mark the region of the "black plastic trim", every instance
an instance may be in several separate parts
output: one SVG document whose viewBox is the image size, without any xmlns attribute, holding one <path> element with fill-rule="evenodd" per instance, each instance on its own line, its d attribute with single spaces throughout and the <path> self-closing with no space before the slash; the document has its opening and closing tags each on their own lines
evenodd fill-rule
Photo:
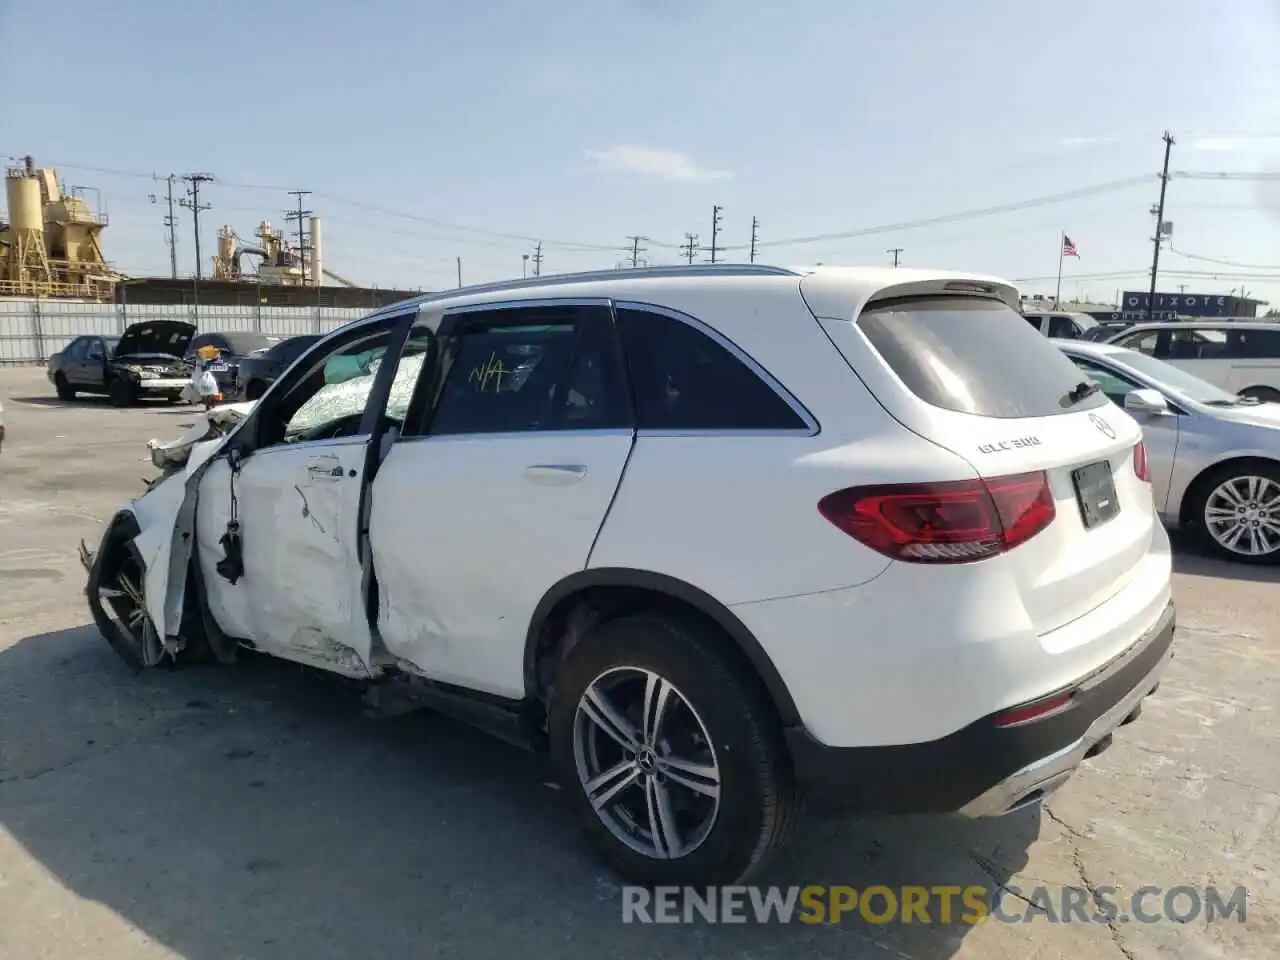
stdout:
<svg viewBox="0 0 1280 960">
<path fill-rule="evenodd" d="M 590 569 L 571 574 L 550 588 L 536 607 L 528 629 L 524 661 L 525 688 L 530 699 L 536 699 L 538 686 L 537 667 L 537 645 L 545 621 L 558 604 L 575 594 L 592 588 L 611 587 L 642 589 L 681 601 L 696 609 L 720 626 L 748 659 L 763 683 L 785 727 L 800 723 L 799 711 L 780 674 L 765 650 L 748 628 L 724 605 L 705 592 L 679 579 L 645 570 L 613 567 Z"/>
<path fill-rule="evenodd" d="M 1162 630 L 1082 680 L 1068 710 L 1014 727 L 998 727 L 994 721 L 1009 709 L 1005 707 L 943 738 L 916 744 L 854 748 L 833 747 L 820 743 L 802 727 L 794 726 L 784 732 L 796 775 L 813 808 L 820 812 L 846 814 L 930 814 L 955 812 L 1023 768 L 1070 746 L 1084 735 L 1092 723 L 1125 698 L 1159 665 L 1174 641 L 1174 619 L 1171 615 Z"/>
</svg>

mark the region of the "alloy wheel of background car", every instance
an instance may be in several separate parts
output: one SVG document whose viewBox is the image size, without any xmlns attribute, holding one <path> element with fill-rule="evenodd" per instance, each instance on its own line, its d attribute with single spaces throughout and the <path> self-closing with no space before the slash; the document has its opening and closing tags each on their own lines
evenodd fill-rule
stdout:
<svg viewBox="0 0 1280 960">
<path fill-rule="evenodd" d="M 705 724 L 681 692 L 657 673 L 643 668 L 616 667 L 598 676 L 580 697 L 574 728 L 574 753 L 579 783 L 605 826 L 619 840 L 645 856 L 662 859 L 686 855 L 701 845 L 714 825 L 720 806 L 720 772 Z"/>
<path fill-rule="evenodd" d="M 1231 558 L 1257 563 L 1280 563 L 1280 478 L 1275 470 L 1260 469 L 1241 472 L 1234 471 L 1222 477 L 1215 477 L 1207 483 L 1200 515 L 1207 541 L 1221 554 Z"/>
</svg>

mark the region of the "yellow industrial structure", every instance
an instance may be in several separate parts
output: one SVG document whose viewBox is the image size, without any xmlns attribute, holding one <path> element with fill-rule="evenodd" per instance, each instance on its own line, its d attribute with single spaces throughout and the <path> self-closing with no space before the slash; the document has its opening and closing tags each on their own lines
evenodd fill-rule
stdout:
<svg viewBox="0 0 1280 960">
<path fill-rule="evenodd" d="M 265 220 L 260 223 L 256 233 L 259 245 L 243 245 L 232 226 L 224 225 L 218 232 L 218 246 L 213 261 L 213 279 L 227 281 L 242 281 L 252 278 L 259 284 L 277 286 L 320 286 L 322 277 L 328 277 L 345 286 L 354 287 L 353 283 L 323 268 L 321 218 L 314 216 L 310 218 L 310 244 L 309 271 L 303 271 L 303 257 L 287 244 L 282 233 Z M 260 263 L 257 274 L 245 274 L 241 260 L 245 255 L 260 257 Z"/>
<path fill-rule="evenodd" d="M 101 300 L 111 300 L 120 277 L 104 260 L 100 238 L 107 217 L 93 212 L 81 198 L 63 193 L 54 169 L 37 168 L 29 155 L 22 165 L 6 169 L 5 188 L 8 221 L 0 220 L 0 296 L 74 297 Z"/>
</svg>

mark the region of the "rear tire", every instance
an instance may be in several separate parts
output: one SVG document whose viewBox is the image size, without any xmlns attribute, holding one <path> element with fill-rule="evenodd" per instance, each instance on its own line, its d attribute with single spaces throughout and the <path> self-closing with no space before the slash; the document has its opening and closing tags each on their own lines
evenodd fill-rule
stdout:
<svg viewBox="0 0 1280 960">
<path fill-rule="evenodd" d="M 1264 461 L 1227 463 L 1206 474 L 1196 484 L 1190 512 L 1193 528 L 1204 548 L 1218 558 L 1257 565 L 1280 564 L 1280 465 Z"/>
<path fill-rule="evenodd" d="M 124 379 L 117 377 L 110 381 L 108 388 L 108 395 L 111 405 L 117 407 L 128 407 L 133 405 L 136 400 L 135 392 L 130 384 Z"/>
<path fill-rule="evenodd" d="M 722 651 L 720 638 L 680 620 L 644 612 L 601 623 L 568 653 L 557 678 L 549 712 L 550 749 L 571 803 L 593 843 L 620 877 L 629 882 L 654 885 L 734 884 L 748 876 L 788 840 L 798 818 L 799 802 L 775 715 L 747 672 Z M 665 711 L 650 710 L 650 703 L 664 703 Z"/>
<path fill-rule="evenodd" d="M 77 395 L 76 389 L 71 386 L 63 373 L 60 372 L 55 375 L 54 382 L 56 394 L 59 400 L 66 401 L 73 401 Z"/>
<path fill-rule="evenodd" d="M 259 380 L 253 380 L 245 387 L 244 396 L 246 401 L 254 401 L 260 399 L 266 391 L 266 384 Z"/>
</svg>

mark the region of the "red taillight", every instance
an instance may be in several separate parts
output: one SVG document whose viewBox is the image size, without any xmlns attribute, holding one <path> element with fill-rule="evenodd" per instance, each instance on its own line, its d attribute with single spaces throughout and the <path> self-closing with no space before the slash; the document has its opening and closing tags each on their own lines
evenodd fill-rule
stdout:
<svg viewBox="0 0 1280 960">
<path fill-rule="evenodd" d="M 897 559 L 914 562 L 955 563 L 980 560 L 1011 549 L 1045 529 L 1055 517 L 1055 506 L 1045 473 L 1039 472 L 990 479 L 850 488 L 827 495 L 817 505 L 825 518 L 846 533 L 875 550 Z"/>
<path fill-rule="evenodd" d="M 1071 705 L 1073 697 L 1073 691 L 1054 695 L 1007 710 L 994 718 L 994 724 L 999 727 L 1017 726 L 1061 712 Z"/>
<path fill-rule="evenodd" d="M 1134 448 L 1133 455 L 1133 460 L 1134 472 L 1139 480 L 1145 482 L 1150 482 L 1150 472 L 1148 455 L 1147 450 L 1143 441 L 1139 441 Z"/>
</svg>

